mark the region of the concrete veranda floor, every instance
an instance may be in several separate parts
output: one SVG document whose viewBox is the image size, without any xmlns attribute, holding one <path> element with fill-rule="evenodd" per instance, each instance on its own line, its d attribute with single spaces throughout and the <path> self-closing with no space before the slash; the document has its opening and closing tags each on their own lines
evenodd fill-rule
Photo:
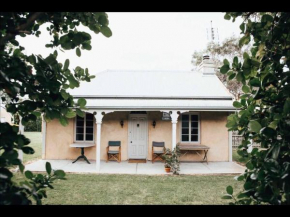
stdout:
<svg viewBox="0 0 290 217">
<path fill-rule="evenodd" d="M 111 161 L 107 163 L 105 161 L 101 161 L 100 172 L 98 173 L 109 174 L 133 174 L 156 175 L 160 175 L 167 174 L 164 169 L 164 163 L 160 162 L 154 162 L 154 165 L 150 160 L 146 163 L 128 163 L 128 161 L 124 161 L 120 163 Z M 242 174 L 246 168 L 234 162 L 211 162 L 207 163 L 199 162 L 180 162 L 180 174 L 188 174 L 192 175 L 197 174 Z M 66 172 L 75 173 L 96 173 L 96 165 L 95 161 L 90 161 L 91 165 L 82 160 L 77 161 L 76 163 L 72 163 L 72 160 L 38 160 L 25 166 L 25 170 L 40 172 L 45 171 L 45 164 L 47 161 L 51 163 L 51 165 L 54 170 L 58 169 L 62 169 Z"/>
</svg>

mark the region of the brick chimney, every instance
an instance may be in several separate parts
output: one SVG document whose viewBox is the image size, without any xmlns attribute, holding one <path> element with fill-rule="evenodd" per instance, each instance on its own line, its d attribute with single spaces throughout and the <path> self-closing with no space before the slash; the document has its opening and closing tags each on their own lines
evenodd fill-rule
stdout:
<svg viewBox="0 0 290 217">
<path fill-rule="evenodd" d="M 211 59 L 210 59 L 209 55 L 205 54 L 204 56 L 203 54 L 203 59 L 199 66 L 198 67 L 197 71 L 203 73 L 203 75 L 215 75 L 215 64 L 213 60 Z"/>
</svg>

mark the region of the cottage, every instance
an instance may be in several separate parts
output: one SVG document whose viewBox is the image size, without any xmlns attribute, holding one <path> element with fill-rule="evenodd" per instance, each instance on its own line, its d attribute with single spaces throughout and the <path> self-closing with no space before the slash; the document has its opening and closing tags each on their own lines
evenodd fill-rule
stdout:
<svg viewBox="0 0 290 217">
<path fill-rule="evenodd" d="M 88 111 L 84 118 L 78 117 L 70 120 L 68 126 L 64 127 L 56 120 L 43 124 L 43 159 L 68 159 L 75 160 L 80 154 L 80 149 L 72 148 L 71 145 L 88 144 L 92 145 L 85 149 L 85 155 L 89 160 L 96 160 L 96 168 L 100 170 L 100 161 L 106 160 L 107 156 L 106 148 L 109 141 L 121 141 L 121 161 L 126 161 L 130 159 L 141 159 L 152 160 L 151 154 L 153 141 L 164 142 L 166 147 L 172 149 L 178 144 L 196 145 L 200 144 L 210 147 L 208 154 L 208 161 L 232 161 L 231 151 L 231 133 L 226 129 L 227 116 L 236 109 L 232 106 L 233 97 L 215 74 L 213 61 L 205 56 L 197 71 L 133 71 L 109 70 L 98 73 L 90 83 L 83 83 L 79 88 L 71 90 L 71 94 L 76 98 L 86 98 Z M 201 156 L 191 153 L 181 157 L 181 161 L 201 161 Z"/>
</svg>

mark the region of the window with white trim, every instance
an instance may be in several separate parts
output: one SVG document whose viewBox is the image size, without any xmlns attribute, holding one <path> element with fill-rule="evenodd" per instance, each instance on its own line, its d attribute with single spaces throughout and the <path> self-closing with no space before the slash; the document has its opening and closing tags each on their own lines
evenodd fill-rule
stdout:
<svg viewBox="0 0 290 217">
<path fill-rule="evenodd" d="M 75 127 L 75 141 L 84 141 L 82 142 L 90 141 L 90 142 L 94 141 L 94 115 L 89 113 L 86 113 L 84 118 L 79 116 L 76 116 Z"/>
<path fill-rule="evenodd" d="M 199 114 L 182 114 L 181 120 L 181 141 L 184 142 L 199 142 L 200 127 L 199 120 Z"/>
</svg>

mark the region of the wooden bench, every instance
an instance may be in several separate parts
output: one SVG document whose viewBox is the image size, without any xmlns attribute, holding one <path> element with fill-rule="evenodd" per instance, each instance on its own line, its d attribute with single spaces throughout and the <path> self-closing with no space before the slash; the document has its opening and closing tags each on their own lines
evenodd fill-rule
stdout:
<svg viewBox="0 0 290 217">
<path fill-rule="evenodd" d="M 178 143 L 178 148 L 179 146 L 180 151 L 187 151 L 181 156 L 185 156 L 189 151 L 194 151 L 199 155 L 201 155 L 197 152 L 200 151 L 204 151 L 204 154 L 203 161 L 206 161 L 208 165 L 208 163 L 207 154 L 209 149 L 211 149 L 207 146 L 203 145 L 196 145 L 188 143 Z"/>
</svg>

